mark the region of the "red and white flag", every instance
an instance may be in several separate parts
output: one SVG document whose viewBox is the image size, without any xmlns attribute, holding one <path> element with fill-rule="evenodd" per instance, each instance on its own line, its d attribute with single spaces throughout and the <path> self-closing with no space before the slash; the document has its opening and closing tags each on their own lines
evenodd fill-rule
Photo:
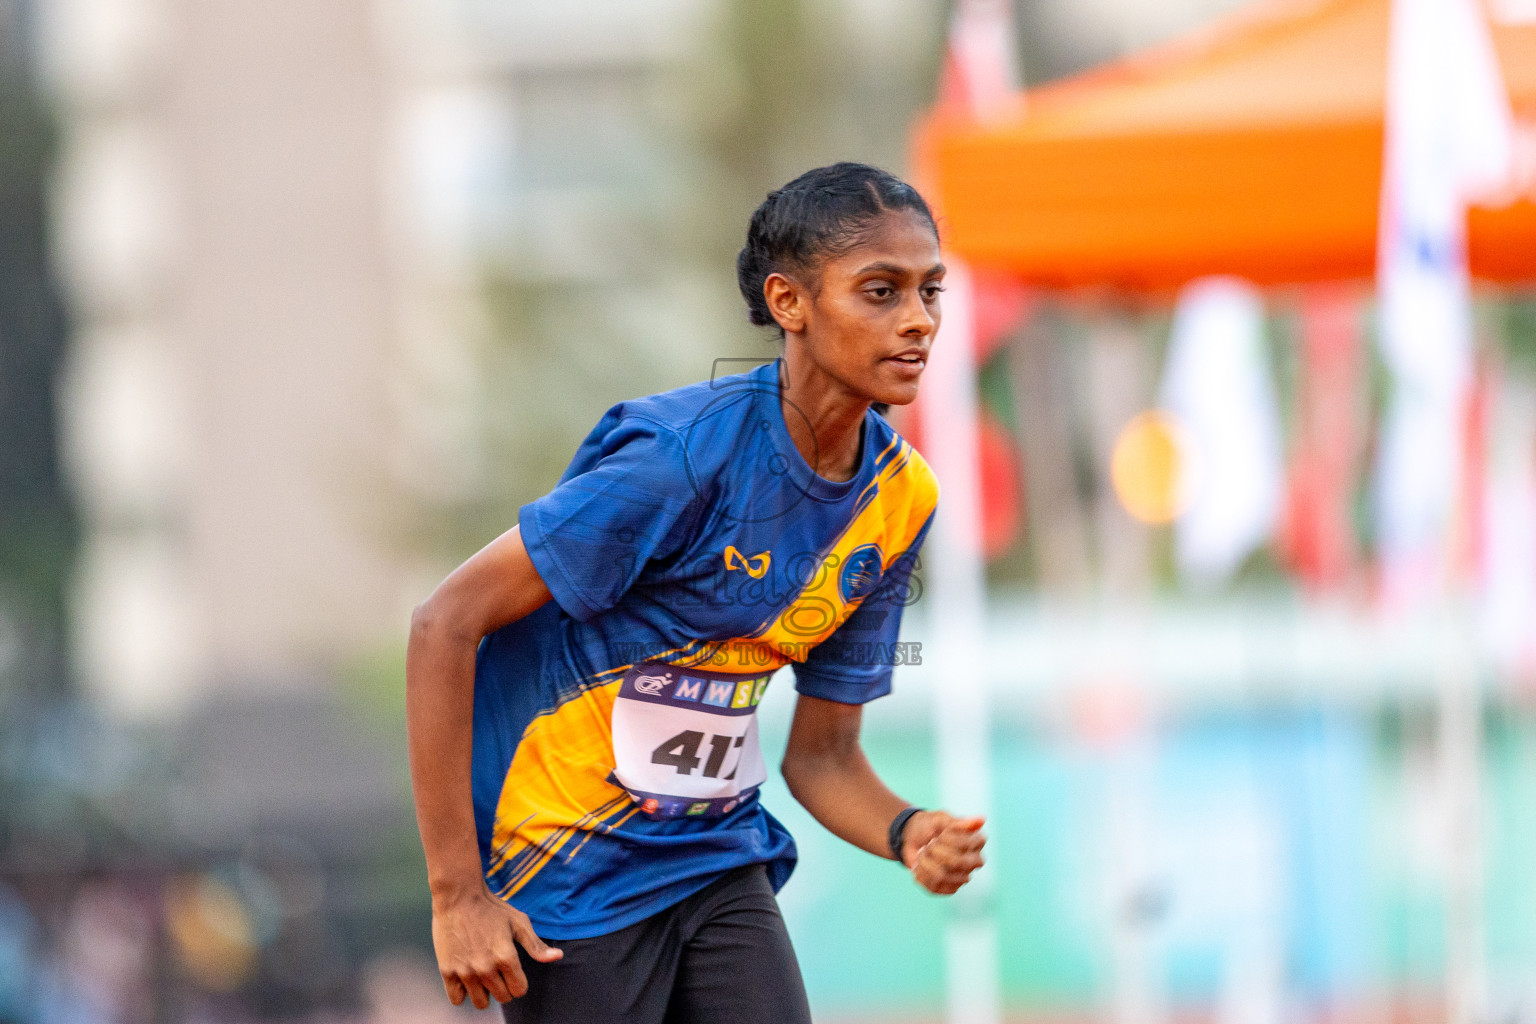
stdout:
<svg viewBox="0 0 1536 1024">
<path fill-rule="evenodd" d="M 1293 430 L 1286 502 L 1280 545 L 1286 564 L 1313 593 L 1338 592 L 1357 578 L 1360 562 L 1352 509 L 1361 474 L 1367 418 L 1364 382 L 1364 304 L 1355 287 L 1347 285 L 1326 285 L 1309 288 L 1302 300 L 1299 372 L 1293 408 Z"/>
<path fill-rule="evenodd" d="M 999 111 L 1007 101 L 1015 98 L 1021 86 L 1010 3 L 1005 0 L 960 0 L 954 11 L 940 85 L 939 102 L 941 106 L 961 108 L 972 117 L 984 119 Z"/>
<path fill-rule="evenodd" d="M 973 398 L 977 370 L 1027 316 L 1032 305 L 1029 290 L 1005 276 L 970 269 L 956 254 L 946 253 L 947 276 L 941 348 L 936 348 L 919 400 L 901 416 L 900 430 L 936 465 L 949 514 L 974 522 L 984 558 L 1001 553 L 1014 538 L 1021 519 L 1019 459 L 1013 437 L 994 413 Z M 1020 84 L 1011 9 L 1006 0 L 961 0 L 954 12 L 937 96 L 938 107 L 960 117 L 988 119 L 1019 95 Z M 952 386 L 967 390 L 968 396 L 961 401 L 951 391 L 950 370 L 959 376 Z"/>
<path fill-rule="evenodd" d="M 1452 531 L 1464 474 L 1465 428 L 1473 365 L 1469 274 L 1466 251 L 1467 205 L 1474 196 L 1503 188 L 1513 172 L 1513 118 L 1487 24 L 1477 0 L 1394 0 L 1390 25 L 1385 149 L 1378 248 L 1378 278 L 1381 352 L 1393 379 L 1378 455 L 1375 502 L 1383 597 L 1389 605 L 1415 604 L 1450 584 Z"/>
</svg>

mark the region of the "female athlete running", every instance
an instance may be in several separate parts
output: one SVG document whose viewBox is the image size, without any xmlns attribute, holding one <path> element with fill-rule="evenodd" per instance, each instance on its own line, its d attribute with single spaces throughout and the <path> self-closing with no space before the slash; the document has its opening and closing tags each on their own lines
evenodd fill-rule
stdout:
<svg viewBox="0 0 1536 1024">
<path fill-rule="evenodd" d="M 754 214 L 737 271 L 752 323 L 781 329 L 784 358 L 750 372 L 618 404 L 595 426 L 554 491 L 520 509 L 519 524 L 457 568 L 413 615 L 408 654 L 408 715 L 413 788 L 432 892 L 434 949 L 451 1001 L 501 1002 L 508 1022 L 794 1024 L 810 1020 L 802 979 L 774 897 L 796 862 L 794 841 L 757 799 L 765 774 L 754 713 L 776 668 L 793 663 L 797 701 L 782 772 L 792 794 L 828 830 L 874 855 L 901 860 L 928 891 L 953 894 L 982 863 L 981 821 L 911 807 L 881 783 L 859 747 L 862 704 L 888 692 L 911 566 L 931 522 L 938 489 L 926 463 L 870 406 L 912 402 L 939 322 L 942 267 L 934 218 L 912 187 L 870 166 L 844 163 L 811 171 L 768 196 Z"/>
</svg>

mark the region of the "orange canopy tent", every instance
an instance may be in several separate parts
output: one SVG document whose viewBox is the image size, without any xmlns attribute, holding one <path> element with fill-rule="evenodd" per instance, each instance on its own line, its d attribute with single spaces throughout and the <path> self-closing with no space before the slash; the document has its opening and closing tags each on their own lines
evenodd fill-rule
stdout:
<svg viewBox="0 0 1536 1024">
<path fill-rule="evenodd" d="M 1382 155 L 1389 0 L 1288 0 L 1250 10 L 1175 44 L 1028 91 L 986 123 L 941 107 L 918 128 L 918 162 L 941 213 L 946 244 L 977 266 L 1007 272 L 1029 282 L 1058 287 L 1105 284 L 1135 289 L 1165 289 L 1206 274 L 1234 274 L 1265 284 L 1368 277 L 1373 274 Z M 1474 275 L 1498 281 L 1536 281 L 1536 205 L 1528 196 L 1496 208 L 1472 210 L 1469 255 Z M 1536 120 L 1536 24 L 1508 25 L 1493 21 L 1493 35 L 1518 120 Z"/>
</svg>

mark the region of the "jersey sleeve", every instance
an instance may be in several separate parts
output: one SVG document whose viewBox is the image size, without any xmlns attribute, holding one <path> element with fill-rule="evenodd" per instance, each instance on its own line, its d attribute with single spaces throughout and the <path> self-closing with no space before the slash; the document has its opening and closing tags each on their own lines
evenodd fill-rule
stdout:
<svg viewBox="0 0 1536 1024">
<path fill-rule="evenodd" d="M 921 588 L 911 576 L 918 563 L 918 555 L 933 519 L 931 514 L 909 547 L 887 568 L 874 592 L 825 640 L 810 650 L 804 661 L 795 663 L 795 689 L 802 694 L 847 704 L 862 704 L 890 693 L 894 666 L 916 661 L 899 639 L 903 608 L 917 598 Z"/>
<path fill-rule="evenodd" d="M 675 552 L 686 543 L 690 513 L 697 500 L 681 439 L 669 428 L 638 417 L 616 417 L 611 413 L 589 436 L 561 483 L 547 495 L 520 508 L 520 533 L 535 568 L 562 609 L 581 622 L 615 606 L 635 582 L 648 560 Z"/>
</svg>

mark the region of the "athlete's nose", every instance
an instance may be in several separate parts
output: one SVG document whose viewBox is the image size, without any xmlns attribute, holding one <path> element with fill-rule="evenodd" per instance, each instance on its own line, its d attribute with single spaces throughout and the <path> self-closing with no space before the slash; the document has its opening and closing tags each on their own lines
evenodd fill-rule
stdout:
<svg viewBox="0 0 1536 1024">
<path fill-rule="evenodd" d="M 932 335 L 937 327 L 937 317 L 917 290 L 908 293 L 901 307 L 902 319 L 899 334 L 904 337 L 920 338 Z"/>
</svg>

